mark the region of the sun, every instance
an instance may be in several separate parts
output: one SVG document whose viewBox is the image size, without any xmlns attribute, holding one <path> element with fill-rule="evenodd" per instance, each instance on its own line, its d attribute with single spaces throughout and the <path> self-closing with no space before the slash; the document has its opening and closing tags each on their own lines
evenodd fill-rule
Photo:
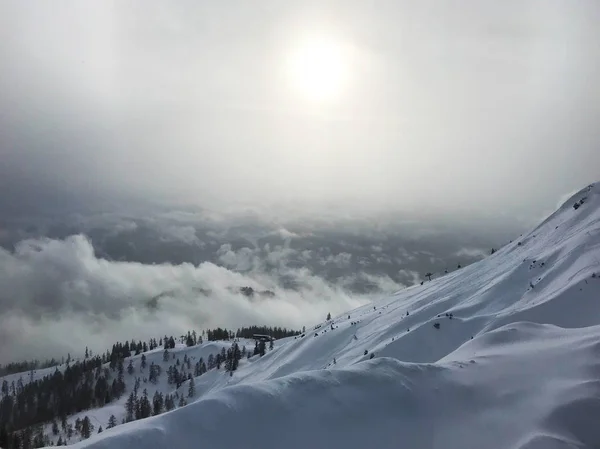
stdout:
<svg viewBox="0 0 600 449">
<path fill-rule="evenodd" d="M 291 52 L 288 62 L 288 74 L 294 88 L 305 98 L 312 101 L 321 102 L 333 100 L 341 94 L 347 81 L 349 69 L 342 45 L 334 40 L 322 37 L 314 37 L 303 41 Z"/>
</svg>

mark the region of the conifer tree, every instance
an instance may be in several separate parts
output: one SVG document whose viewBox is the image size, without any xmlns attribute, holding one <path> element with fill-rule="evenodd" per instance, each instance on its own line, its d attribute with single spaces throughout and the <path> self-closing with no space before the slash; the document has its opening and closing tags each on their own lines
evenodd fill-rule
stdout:
<svg viewBox="0 0 600 449">
<path fill-rule="evenodd" d="M 109 418 L 107 426 L 108 429 L 115 427 L 117 424 L 116 418 L 113 413 L 111 415 Z"/>
<path fill-rule="evenodd" d="M 136 397 L 135 397 L 133 392 L 131 392 L 125 405 L 126 415 L 125 420 L 128 422 L 133 421 L 136 408 Z"/>
<path fill-rule="evenodd" d="M 134 370 L 133 364 L 131 359 L 130 358 L 129 363 L 127 369 L 128 374 L 131 375 L 133 374 Z"/>
<path fill-rule="evenodd" d="M 194 397 L 196 392 L 195 391 L 195 385 L 194 378 L 192 377 L 189 382 L 188 395 L 190 398 Z"/>
<path fill-rule="evenodd" d="M 80 432 L 82 436 L 84 439 L 88 439 L 90 437 L 94 427 L 90 420 L 88 416 L 86 415 L 82 421 L 81 424 L 81 428 Z"/>
<path fill-rule="evenodd" d="M 162 413 L 163 405 L 164 405 L 164 401 L 162 393 L 156 391 L 153 397 L 153 415 L 158 415 Z"/>
</svg>

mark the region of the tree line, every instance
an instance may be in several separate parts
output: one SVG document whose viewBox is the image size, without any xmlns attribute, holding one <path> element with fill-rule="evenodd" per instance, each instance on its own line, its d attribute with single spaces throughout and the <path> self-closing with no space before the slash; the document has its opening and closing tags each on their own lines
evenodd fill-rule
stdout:
<svg viewBox="0 0 600 449">
<path fill-rule="evenodd" d="M 94 356 L 86 346 L 84 359 L 75 361 L 68 355 L 64 369 L 58 370 L 58 361 L 53 360 L 41 363 L 37 361 L 12 363 L 4 366 L 5 373 L 24 368 L 29 369 L 28 382 L 21 376 L 15 381 L 3 380 L 0 389 L 0 447 L 7 449 L 17 448 L 26 449 L 50 445 L 48 436 L 43 434 L 43 424 L 52 423 L 52 432 L 57 437 L 60 433 L 59 422 L 62 426 L 64 439 L 61 434 L 58 443 L 66 443 L 76 431 L 85 439 L 93 429 L 89 419 L 77 420 L 75 430 L 66 420 L 73 414 L 108 404 L 124 395 L 126 388 L 124 375 L 134 375 L 135 367 L 131 358 L 125 369 L 125 358 L 141 354 L 139 372 L 149 368 L 143 382 L 157 383 L 162 371 L 161 366 L 152 362 L 148 367 L 145 352 L 163 347 L 163 362 L 175 359 L 169 350 L 175 348 L 175 337 L 166 335 L 158 340 L 153 338 L 146 342 L 132 340 L 113 344 L 112 349 Z M 179 358 L 167 370 L 167 381 L 178 389 L 187 381 L 189 398 L 195 395 L 194 379 L 212 369 L 223 369 L 231 375 L 238 368 L 239 360 L 246 356 L 258 355 L 263 356 L 266 351 L 266 343 L 257 341 L 253 351 L 248 351 L 234 341 L 229 349 L 223 348 L 217 355 L 210 354 L 205 361 L 202 357 L 195 363 L 185 354 L 182 363 Z M 176 402 L 180 406 L 185 405 L 185 397 L 176 391 L 174 395 L 164 395 L 158 391 L 149 399 L 146 389 L 139 393 L 142 378 L 138 377 L 126 403 L 126 420 L 140 419 L 174 409 Z M 234 340 L 238 338 L 250 338 L 255 334 L 265 334 L 280 338 L 299 334 L 299 332 L 277 327 L 253 326 L 238 329 L 236 333 L 220 328 L 204 331 L 200 334 L 193 330 L 179 336 L 178 342 L 191 346 L 203 343 L 203 334 L 209 340 Z M 52 362 L 56 370 L 36 380 L 35 371 Z M 109 421 L 107 428 L 117 425 L 114 415 Z"/>
</svg>

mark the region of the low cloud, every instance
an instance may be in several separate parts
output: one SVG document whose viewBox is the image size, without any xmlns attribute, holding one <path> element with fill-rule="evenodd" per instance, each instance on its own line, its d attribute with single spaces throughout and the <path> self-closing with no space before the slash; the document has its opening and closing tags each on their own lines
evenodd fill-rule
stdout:
<svg viewBox="0 0 600 449">
<path fill-rule="evenodd" d="M 465 257 L 478 258 L 482 258 L 486 257 L 489 253 L 489 252 L 479 248 L 463 248 L 461 249 L 455 253 L 456 256 L 460 257 L 467 256 Z"/>
<path fill-rule="evenodd" d="M 21 359 L 59 357 L 67 353 L 78 354 L 87 345 L 96 350 L 106 349 L 116 340 L 148 338 L 188 330 L 219 326 L 235 328 L 243 325 L 262 324 L 300 328 L 322 320 L 327 313 L 341 313 L 380 296 L 420 282 L 426 272 L 440 272 L 459 263 L 465 265 L 481 258 L 482 250 L 471 250 L 499 240 L 456 228 L 450 232 L 445 229 L 424 238 L 417 232 L 420 226 L 398 228 L 393 221 L 375 226 L 373 221 L 362 218 L 330 219 L 325 217 L 283 222 L 253 212 L 231 215 L 202 210 L 133 211 L 130 207 L 127 213 L 72 214 L 55 217 L 39 216 L 29 219 L 4 220 L 0 229 L 0 338 L 0 363 Z M 248 285 L 258 292 L 270 291 L 276 295 L 243 296 L 238 290 Z"/>
<path fill-rule="evenodd" d="M 234 327 L 258 323 L 300 328 L 320 320 L 328 313 L 339 313 L 370 301 L 368 296 L 353 294 L 341 284 L 333 285 L 306 269 L 291 269 L 282 263 L 290 249 L 278 248 L 271 252 L 270 262 L 280 263 L 277 274 L 293 278 L 297 289 L 282 288 L 279 279 L 257 262 L 251 250 L 243 249 L 233 252 L 226 244 L 221 247 L 221 258 L 226 264 L 249 269 L 245 274 L 208 262 L 195 266 L 188 263 L 178 265 L 166 264 L 149 265 L 133 262 L 111 261 L 96 257 L 92 244 L 85 236 L 75 235 L 62 240 L 44 238 L 20 242 L 13 253 L 0 248 L 0 331 L 3 344 L 0 348 L 0 362 L 33 357 L 40 358 L 63 355 L 67 352 L 79 353 L 86 344 L 96 351 L 105 349 L 117 339 L 147 338 L 168 333 L 179 333 L 183 330 L 221 326 Z M 276 293 L 274 297 L 249 298 L 238 292 L 241 286 L 250 286 L 259 291 L 270 290 Z M 386 288 L 393 288 L 390 280 L 368 279 Z"/>
</svg>

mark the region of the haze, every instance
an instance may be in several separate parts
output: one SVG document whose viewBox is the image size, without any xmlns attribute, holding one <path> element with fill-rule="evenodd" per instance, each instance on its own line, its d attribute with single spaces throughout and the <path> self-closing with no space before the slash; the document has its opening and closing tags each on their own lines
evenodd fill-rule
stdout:
<svg viewBox="0 0 600 449">
<path fill-rule="evenodd" d="M 364 3 L 360 1 L 162 2 L 53 2 L 8 0 L 0 4 L 1 173 L 2 185 L 17 201 L 22 189 L 114 196 L 138 195 L 221 207 L 232 204 L 266 204 L 299 200 L 309 206 L 338 203 L 348 207 L 411 208 L 425 204 L 433 210 L 488 210 L 492 212 L 541 214 L 554 208 L 559 197 L 596 178 L 600 164 L 600 129 L 597 125 L 600 101 L 597 81 L 600 77 L 600 5 L 595 1 L 479 1 L 460 6 L 444 1 Z M 331 100 L 316 102 L 296 89 L 286 74 L 287 61 L 302 40 L 325 37 L 344 52 L 344 87 Z"/>
</svg>

